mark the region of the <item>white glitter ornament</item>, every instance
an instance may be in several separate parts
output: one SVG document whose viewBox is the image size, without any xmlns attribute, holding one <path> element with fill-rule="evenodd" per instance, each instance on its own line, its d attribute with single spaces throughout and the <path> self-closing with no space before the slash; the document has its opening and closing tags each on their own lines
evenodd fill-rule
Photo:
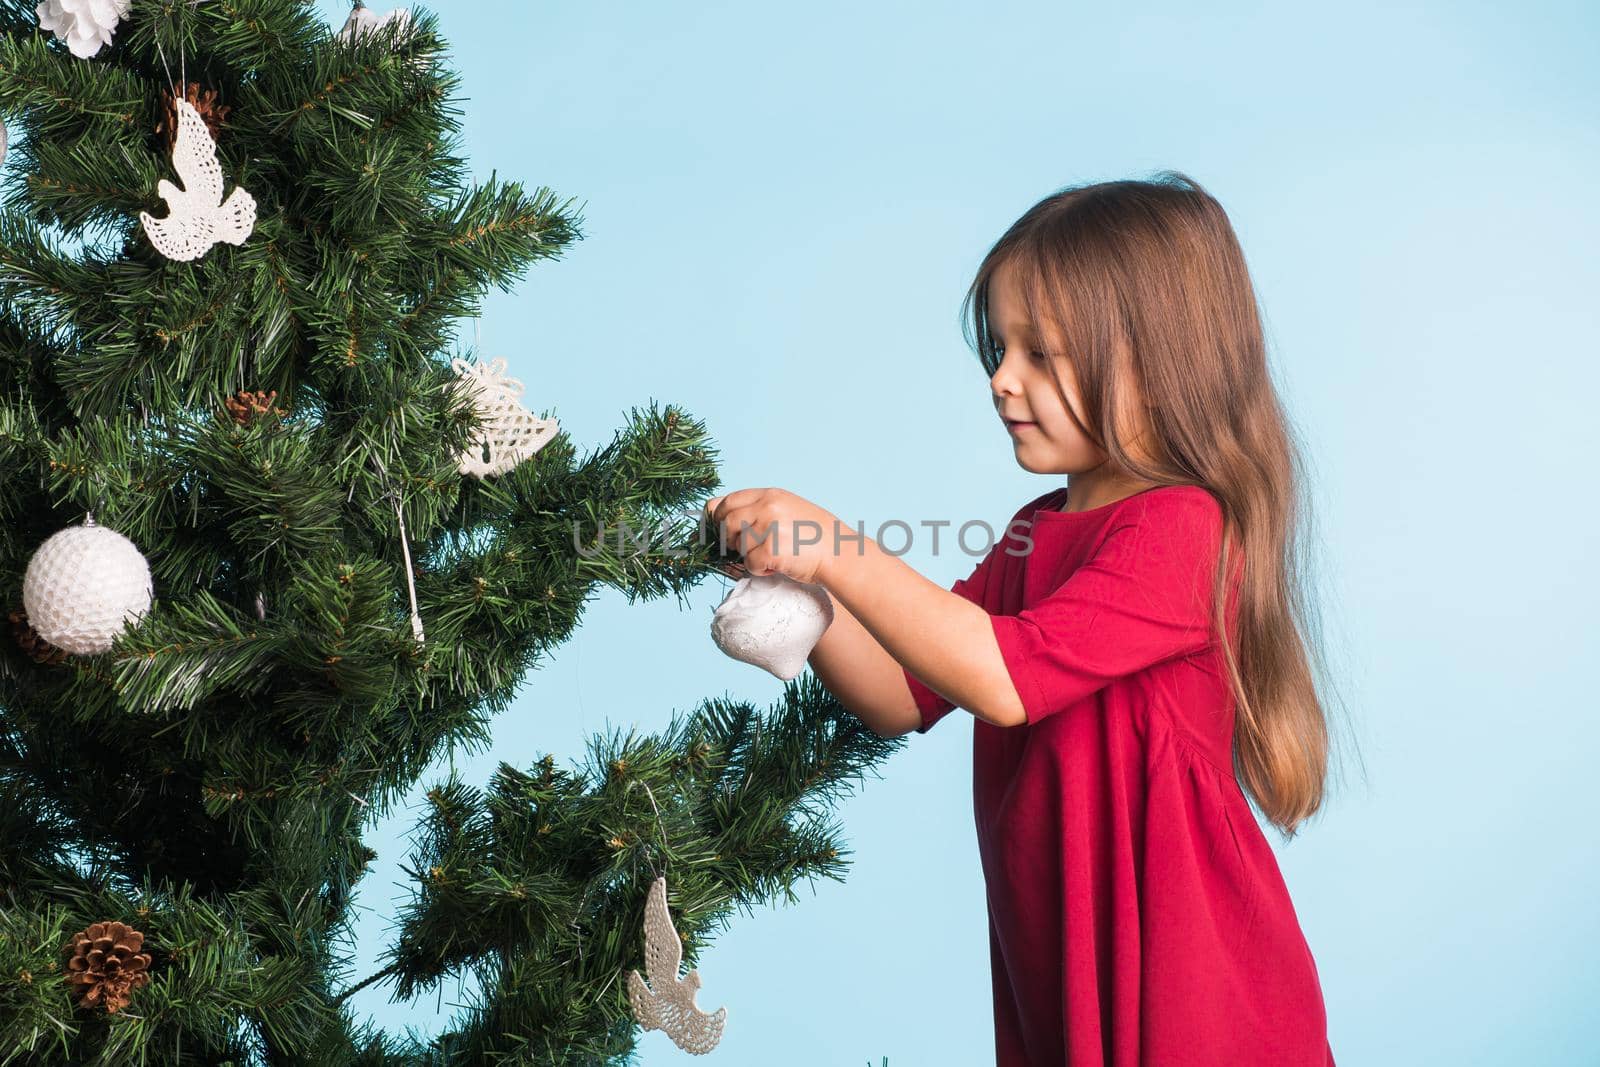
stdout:
<svg viewBox="0 0 1600 1067">
<path fill-rule="evenodd" d="M 758 666 L 787 682 L 804 669 L 811 651 L 835 617 L 831 599 L 821 585 L 799 582 L 779 573 L 741 578 L 714 612 L 710 631 L 717 645 L 727 656 Z"/>
<path fill-rule="evenodd" d="M 117 22 L 128 14 L 131 0 L 43 0 L 35 6 L 41 28 L 54 33 L 57 37 L 66 41 L 71 52 L 81 58 L 89 58 L 99 51 L 102 46 L 110 44 Z"/>
<path fill-rule="evenodd" d="M 369 35 L 394 23 L 400 27 L 396 40 L 403 40 L 410 28 L 410 9 L 397 8 L 380 17 L 358 1 L 337 36 L 346 43 L 355 43 L 358 38 Z"/>
<path fill-rule="evenodd" d="M 44 541 L 30 559 L 23 582 L 23 602 L 28 621 L 45 640 L 70 653 L 82 655 L 98 654 L 109 650 L 115 637 L 149 610 L 153 595 L 152 576 L 147 562 L 133 542 L 116 531 L 95 524 L 91 513 L 82 525 L 65 528 Z"/>
<path fill-rule="evenodd" d="M 478 361 L 475 365 L 457 357 L 451 364 L 459 377 L 448 385 L 471 399 L 482 421 L 482 428 L 470 446 L 457 455 L 459 472 L 481 477 L 503 473 L 538 451 L 551 440 L 559 428 L 558 420 L 537 418 L 521 407 L 520 400 L 524 387 L 521 381 L 505 376 L 506 360 L 498 357 L 487 364 Z"/>
<path fill-rule="evenodd" d="M 376 15 L 358 0 L 337 37 L 346 44 L 356 44 L 360 39 L 384 31 L 392 24 L 399 28 L 392 41 L 392 49 L 397 50 L 408 41 L 411 33 L 411 17 L 409 9 L 397 8 L 380 17 Z M 431 55 L 423 54 L 413 58 L 409 65 L 415 70 L 423 70 L 431 61 Z"/>
<path fill-rule="evenodd" d="M 693 1001 L 701 983 L 696 969 L 680 980 L 678 974 L 682 959 L 682 944 L 668 911 L 666 879 L 662 876 L 655 879 L 649 891 L 644 920 L 647 985 L 636 970 L 630 970 L 627 979 L 630 1004 L 635 1018 L 644 1030 L 661 1029 L 683 1050 L 693 1054 L 709 1053 L 720 1040 L 727 1014 L 726 1006 L 709 1015 L 698 1009 Z"/>
<path fill-rule="evenodd" d="M 216 156 L 216 145 L 201 115 L 185 98 L 174 99 L 178 117 L 178 128 L 171 154 L 173 168 L 184 184 L 182 190 L 165 179 L 159 179 L 157 191 L 170 207 L 168 217 L 158 220 L 143 210 L 138 214 L 154 247 L 170 259 L 188 261 L 202 257 L 218 240 L 240 246 L 252 231 L 257 211 L 253 196 L 237 185 L 225 201 L 222 196 L 223 174 Z"/>
</svg>

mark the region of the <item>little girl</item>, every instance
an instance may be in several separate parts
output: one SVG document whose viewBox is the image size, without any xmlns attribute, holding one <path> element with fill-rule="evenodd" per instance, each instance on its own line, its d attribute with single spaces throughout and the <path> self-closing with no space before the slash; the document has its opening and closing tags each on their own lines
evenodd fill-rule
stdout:
<svg viewBox="0 0 1600 1067">
<path fill-rule="evenodd" d="M 1269 375 L 1257 305 L 1240 246 L 1221 205 L 1187 176 L 1167 171 L 1152 181 L 1116 181 L 1064 189 L 1033 206 L 984 257 L 965 303 L 997 414 L 1023 469 L 1070 480 L 1024 504 L 973 572 L 946 591 L 812 503 L 778 489 L 743 489 L 707 502 L 712 521 L 751 574 L 779 573 L 826 588 L 836 615 L 808 661 L 829 691 L 882 737 L 926 731 L 957 706 L 973 713 L 973 802 L 988 904 L 997 1067 L 1331 1066 L 1319 978 L 1274 856 L 1250 805 L 1289 836 L 1321 805 L 1328 730 L 1302 642 L 1293 550 L 1297 467 L 1289 430 Z"/>
</svg>

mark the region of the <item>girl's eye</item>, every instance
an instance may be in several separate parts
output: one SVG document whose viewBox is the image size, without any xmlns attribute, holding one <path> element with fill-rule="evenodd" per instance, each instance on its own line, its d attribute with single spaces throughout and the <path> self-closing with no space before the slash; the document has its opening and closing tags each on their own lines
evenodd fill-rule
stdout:
<svg viewBox="0 0 1600 1067">
<path fill-rule="evenodd" d="M 1003 360 L 1006 347 L 1002 342 L 994 341 L 993 346 L 995 357 L 997 363 Z M 1036 362 L 1047 362 L 1047 358 L 1045 354 L 1037 350 L 1030 350 L 1030 358 Z"/>
</svg>

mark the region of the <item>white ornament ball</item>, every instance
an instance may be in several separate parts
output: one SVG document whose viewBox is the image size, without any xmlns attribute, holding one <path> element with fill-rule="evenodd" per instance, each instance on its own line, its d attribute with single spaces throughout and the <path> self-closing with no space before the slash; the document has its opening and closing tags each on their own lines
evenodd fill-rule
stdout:
<svg viewBox="0 0 1600 1067">
<path fill-rule="evenodd" d="M 785 682 L 797 676 L 806 665 L 809 654 L 835 617 L 830 597 L 822 586 L 798 581 L 777 573 L 741 578 L 714 613 L 710 631 L 715 642 L 726 655 L 765 669 Z"/>
<path fill-rule="evenodd" d="M 144 615 L 153 600 L 153 582 L 148 563 L 133 542 L 116 531 L 94 524 L 92 515 L 84 524 L 62 529 L 42 543 L 30 560 L 24 577 L 23 601 L 29 624 L 46 640 L 69 653 L 85 655 L 107 652 L 117 634 Z"/>
</svg>

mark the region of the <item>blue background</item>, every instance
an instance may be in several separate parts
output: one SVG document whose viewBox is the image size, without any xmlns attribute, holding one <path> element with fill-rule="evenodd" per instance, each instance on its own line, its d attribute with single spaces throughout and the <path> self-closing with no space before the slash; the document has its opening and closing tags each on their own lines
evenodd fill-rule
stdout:
<svg viewBox="0 0 1600 1067">
<path fill-rule="evenodd" d="M 512 295 L 494 290 L 461 335 L 526 382 L 528 407 L 553 413 L 582 450 L 603 446 L 635 405 L 675 402 L 706 421 L 721 451 L 726 488 L 780 485 L 852 521 L 1006 519 L 1021 502 L 1061 482 L 1020 470 L 956 320 L 960 298 L 986 248 L 1028 205 L 1065 184 L 1183 169 L 1228 209 L 1254 274 L 1281 391 L 1312 464 L 1318 587 L 1338 691 L 1329 693 L 1345 757 L 1325 813 L 1278 855 L 1323 979 L 1334 1051 L 1341 1064 L 1595 1064 L 1598 851 L 1591 775 L 1600 735 L 1591 671 L 1597 649 L 1593 465 L 1597 376 L 1597 9 L 1591 4 L 1181 4 L 651 4 L 531 4 L 479 1 L 440 13 L 463 83 L 465 151 L 480 182 L 494 172 L 583 202 L 586 237 L 561 261 L 535 265 Z M 728 1033 L 710 1058 L 728 1064 L 949 1065 L 993 1062 L 989 957 L 970 800 L 970 717 L 958 713 L 909 744 L 838 813 L 853 855 L 848 881 L 801 884 L 799 904 L 740 916 L 701 962 L 702 1008 L 729 1007 Z M 632 723 L 651 732 L 704 697 L 724 693 L 766 705 L 782 688 L 770 675 L 722 656 L 706 627 L 729 582 L 710 579 L 690 605 L 597 596 L 575 638 L 530 675 L 487 752 L 455 764 L 479 786 L 497 761 L 579 760 L 590 734 Z M 386 941 L 417 796 L 372 831 L 381 858 L 360 892 L 363 975 Z M 390 1027 L 440 1031 L 460 991 L 398 1006 L 373 987 L 352 1002 Z M 974 557 L 919 537 L 906 560 L 947 586 Z M 687 1057 L 657 1030 L 641 1037 L 645 1065 L 684 1064 Z"/>
</svg>

